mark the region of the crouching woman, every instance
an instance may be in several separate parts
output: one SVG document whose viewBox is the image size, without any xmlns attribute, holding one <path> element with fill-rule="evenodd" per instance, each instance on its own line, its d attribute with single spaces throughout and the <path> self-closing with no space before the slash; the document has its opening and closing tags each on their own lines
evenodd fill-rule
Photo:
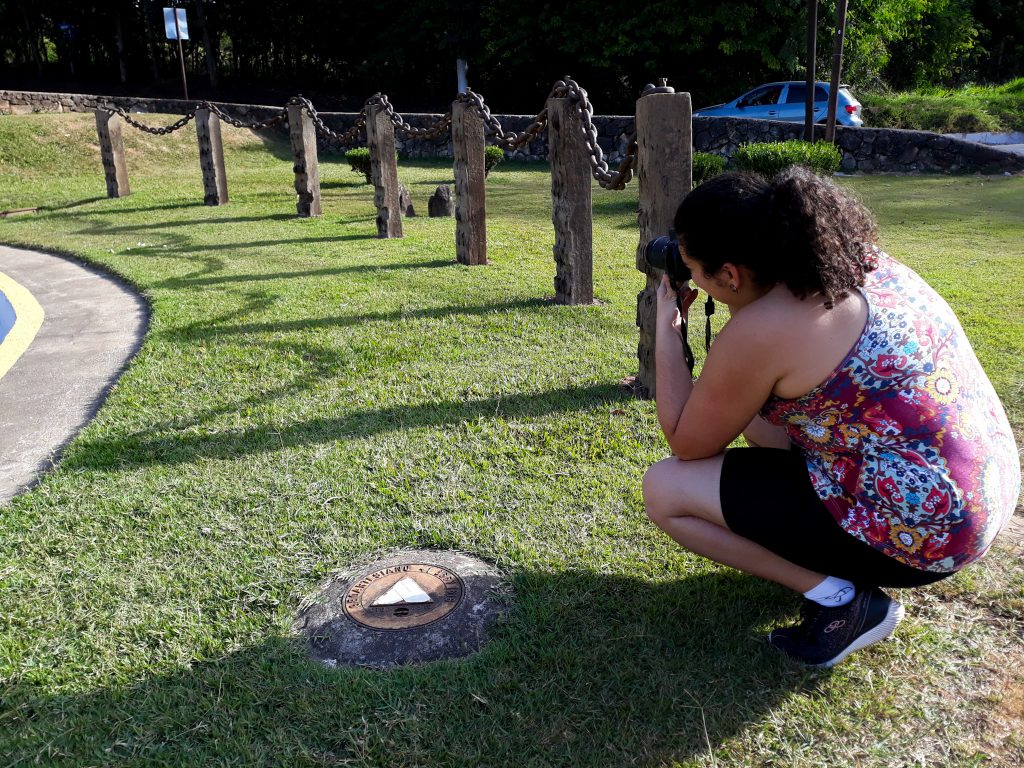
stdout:
<svg viewBox="0 0 1024 768">
<path fill-rule="evenodd" d="M 752 174 L 723 174 L 695 189 L 679 207 L 675 220 L 682 256 L 696 286 L 729 307 L 731 317 L 712 345 L 698 379 L 693 380 L 681 353 L 678 299 L 666 277 L 659 286 L 656 337 L 656 399 L 659 422 L 674 455 L 649 468 L 642 485 L 648 516 L 681 546 L 723 564 L 789 587 L 804 596 L 800 624 L 771 632 L 768 643 L 808 666 L 832 666 L 854 651 L 890 636 L 903 616 L 903 607 L 880 587 L 916 588 L 947 577 L 984 555 L 1014 510 L 1020 489 L 1020 462 L 1005 412 L 951 309 L 918 275 L 876 247 L 876 228 L 867 210 L 832 183 L 802 169 L 790 169 L 769 182 Z M 682 287 L 679 303 L 686 312 L 698 291 Z M 724 450 L 741 433 L 751 447 Z"/>
</svg>

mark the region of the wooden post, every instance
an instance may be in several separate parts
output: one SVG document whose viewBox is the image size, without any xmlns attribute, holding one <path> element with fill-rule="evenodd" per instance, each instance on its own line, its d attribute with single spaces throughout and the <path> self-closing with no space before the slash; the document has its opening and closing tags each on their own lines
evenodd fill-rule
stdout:
<svg viewBox="0 0 1024 768">
<path fill-rule="evenodd" d="M 471 106 L 456 100 L 452 105 L 452 129 L 454 156 L 456 239 L 456 254 L 458 262 L 469 265 L 487 264 L 485 185 L 484 160 L 485 138 L 483 121 Z"/>
<path fill-rule="evenodd" d="M 222 205 L 228 203 L 228 194 L 219 118 L 207 108 L 199 108 L 196 113 L 195 120 L 204 190 L 204 204 L 208 206 Z"/>
<path fill-rule="evenodd" d="M 128 177 L 122 133 L 122 121 L 119 115 L 110 113 L 103 109 L 96 109 L 95 116 L 102 163 L 104 168 L 107 194 L 110 198 L 124 197 L 131 193 Z"/>
<path fill-rule="evenodd" d="M 548 138 L 552 179 L 552 217 L 555 233 L 554 256 L 556 264 L 555 287 L 557 304 L 580 305 L 593 303 L 592 259 L 592 203 L 590 155 L 586 145 L 582 126 L 571 100 L 563 98 L 548 99 Z"/>
<path fill-rule="evenodd" d="M 376 223 L 379 238 L 403 238 L 402 216 L 395 145 L 394 126 L 384 109 L 378 104 L 371 104 L 367 106 L 366 121 L 367 143 L 370 149 L 371 171 L 371 180 L 374 186 L 374 198 L 377 209 Z"/>
<path fill-rule="evenodd" d="M 636 103 L 637 173 L 639 188 L 639 216 L 640 240 L 636 260 L 637 268 L 647 275 L 646 287 L 638 296 L 636 321 L 639 328 L 637 394 L 642 397 L 655 397 L 656 292 L 661 273 L 649 265 L 643 255 L 643 246 L 653 238 L 667 234 L 672 225 L 677 208 L 692 187 L 692 107 L 689 93 L 654 93 L 640 98 Z"/>
<path fill-rule="evenodd" d="M 287 109 L 290 135 L 294 159 L 295 187 L 297 194 L 297 213 L 299 217 L 313 217 L 321 215 L 319 172 L 315 128 L 311 118 L 301 105 L 288 105 Z"/>
</svg>

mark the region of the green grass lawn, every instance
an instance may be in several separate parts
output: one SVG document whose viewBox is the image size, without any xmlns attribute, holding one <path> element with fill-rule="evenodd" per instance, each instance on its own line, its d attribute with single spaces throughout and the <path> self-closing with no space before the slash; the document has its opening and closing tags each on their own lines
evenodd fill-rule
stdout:
<svg viewBox="0 0 1024 768">
<path fill-rule="evenodd" d="M 684 552 L 652 528 L 641 507 L 640 480 L 647 465 L 667 455 L 652 403 L 632 400 L 618 382 L 636 371 L 636 190 L 594 193 L 595 307 L 554 306 L 550 183 L 546 167 L 503 164 L 487 180 L 490 266 L 470 268 L 454 263 L 454 219 L 406 219 L 404 240 L 376 240 L 372 192 L 338 155 L 322 158 L 323 217 L 296 219 L 289 149 L 280 141 L 225 127 L 230 205 L 204 208 L 192 127 L 166 138 L 126 131 L 133 195 L 106 200 L 91 115 L 0 116 L 0 209 L 42 205 L 38 214 L 0 220 L 0 242 L 72 254 L 124 277 L 147 296 L 153 313 L 146 341 L 99 413 L 37 487 L 0 509 L 0 768 L 7 765 L 616 766 L 1020 765 L 1024 760 L 1024 572 L 1019 541 L 1007 536 L 984 562 L 939 585 L 903 594 L 909 614 L 894 640 L 866 650 L 831 672 L 805 671 L 776 656 L 760 637 L 796 617 L 796 596 Z M 485 650 L 468 660 L 386 671 L 323 668 L 308 661 L 288 631 L 298 603 L 336 570 L 408 546 L 464 550 L 497 563 L 510 576 L 516 601 Z M 878 215 L 886 249 L 924 274 L 957 310 L 1019 433 L 1024 435 L 1024 177 L 864 177 L 844 179 Z M 452 172 L 442 162 L 401 162 L 417 211 Z"/>
</svg>

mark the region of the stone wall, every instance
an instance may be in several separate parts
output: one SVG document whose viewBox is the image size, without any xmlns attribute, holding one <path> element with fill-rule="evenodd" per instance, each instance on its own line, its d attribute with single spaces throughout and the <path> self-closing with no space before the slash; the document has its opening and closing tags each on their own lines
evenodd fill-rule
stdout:
<svg viewBox="0 0 1024 768">
<path fill-rule="evenodd" d="M 842 154 L 841 169 L 845 172 L 892 172 L 896 173 L 919 172 L 943 173 L 978 172 L 990 174 L 1024 172 L 1024 158 L 1005 150 L 924 131 L 836 126 L 836 143 Z M 783 141 L 803 138 L 803 124 L 729 118 L 696 117 L 693 121 L 693 142 L 695 150 L 715 153 L 729 157 L 744 143 Z M 816 136 L 823 136 L 825 127 L 816 125 Z"/>
<path fill-rule="evenodd" d="M 928 132 L 875 128 L 853 128 L 838 126 L 837 144 L 842 154 L 842 170 L 846 172 L 978 172 L 990 174 L 1024 172 L 1024 157 L 1005 150 Z M 38 93 L 0 90 L 0 113 L 13 113 L 91 111 L 101 102 L 135 112 L 183 114 L 196 104 L 176 99 L 150 99 L 130 97 L 102 97 L 80 94 Z M 803 124 L 732 118 L 695 117 L 693 121 L 693 143 L 695 150 L 731 156 L 740 145 L 753 142 L 778 141 L 803 137 Z M 598 140 L 610 165 L 616 167 L 632 137 L 634 119 L 630 116 L 594 116 L 593 121 L 598 131 Z M 396 145 L 402 156 L 412 158 L 453 157 L 451 142 L 412 139 L 396 136 Z M 280 112 L 282 107 L 225 103 L 217 104 L 228 115 L 247 122 L 262 121 Z M 546 136 L 536 140 L 508 155 L 514 159 L 543 161 L 547 156 Z M 342 131 L 351 126 L 356 118 L 354 113 L 319 113 L 332 130 Z M 496 115 L 505 130 L 521 132 L 533 121 L 533 115 Z M 415 128 L 435 124 L 441 114 L 403 114 L 405 120 Z M 328 152 L 336 149 L 326 142 L 321 142 L 321 149 Z"/>
</svg>

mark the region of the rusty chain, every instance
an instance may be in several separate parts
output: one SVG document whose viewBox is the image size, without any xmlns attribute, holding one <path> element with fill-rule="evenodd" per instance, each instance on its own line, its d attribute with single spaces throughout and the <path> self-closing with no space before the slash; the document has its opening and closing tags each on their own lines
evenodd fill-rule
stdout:
<svg viewBox="0 0 1024 768">
<path fill-rule="evenodd" d="M 327 126 L 317 112 L 310 100 L 300 95 L 290 98 L 287 103 L 288 106 L 301 106 L 311 119 L 317 132 L 339 145 L 347 145 L 353 143 L 358 137 L 365 127 L 365 109 L 359 112 L 355 123 L 348 130 L 338 133 Z M 285 109 L 285 119 L 287 119 L 287 113 Z"/>
<path fill-rule="evenodd" d="M 127 123 L 132 126 L 147 133 L 155 135 L 166 135 L 178 130 L 183 127 L 195 117 L 197 109 L 194 109 L 172 124 L 164 127 L 152 127 L 133 119 L 123 108 L 119 107 L 102 106 L 101 108 L 110 115 L 118 115 Z"/>
<path fill-rule="evenodd" d="M 593 123 L 593 110 L 586 91 L 568 76 L 555 83 L 548 98 L 569 98 L 581 122 L 590 158 L 592 174 L 603 189 L 622 190 L 632 179 L 637 150 L 636 138 L 631 140 L 617 171 L 611 171 L 598 141 L 597 130 Z M 341 145 L 352 144 L 365 128 L 367 107 L 380 106 L 398 131 L 411 138 L 428 140 L 447 135 L 451 128 L 452 114 L 449 109 L 433 126 L 415 129 L 394 108 L 386 94 L 378 93 L 368 99 L 352 127 L 343 132 L 336 132 L 326 125 L 310 101 L 300 95 L 289 99 L 286 106 L 301 106 L 310 117 L 318 133 Z M 492 115 L 481 94 L 468 89 L 457 96 L 458 101 L 471 105 L 485 124 L 487 132 L 496 144 L 509 151 L 515 150 L 534 140 L 546 129 L 548 120 L 547 107 L 540 111 L 529 126 L 521 132 L 505 131 L 498 120 Z M 287 108 L 267 120 L 248 123 L 225 114 L 217 105 L 205 101 L 173 124 L 163 127 L 152 127 L 133 119 L 122 107 L 101 107 L 110 114 L 117 114 L 130 125 L 152 135 L 166 135 L 183 127 L 194 118 L 199 108 L 207 108 L 220 119 L 236 127 L 257 130 L 287 121 Z M 672 91 L 661 82 L 658 87 L 649 84 L 643 94 Z"/>
<path fill-rule="evenodd" d="M 221 120 L 235 127 L 256 130 L 264 129 L 287 120 L 287 113 L 284 108 L 278 113 L 264 121 L 258 121 L 247 123 L 239 119 L 233 118 L 223 112 L 216 104 L 203 101 L 203 107 L 207 108 Z"/>
<path fill-rule="evenodd" d="M 604 158 L 604 153 L 597 140 L 597 131 L 592 121 L 593 111 L 585 90 L 569 77 L 556 82 L 548 98 L 570 98 L 581 120 L 585 138 L 590 155 L 591 168 L 594 177 L 602 188 L 613 190 L 623 190 L 632 178 L 637 149 L 636 139 L 631 140 L 617 171 L 612 172 Z M 497 144 L 508 150 L 513 150 L 533 140 L 546 128 L 548 118 L 546 106 L 535 118 L 533 122 L 521 133 L 505 132 L 496 118 L 491 115 L 482 95 L 468 89 L 458 95 L 458 100 L 473 106 Z"/>
<path fill-rule="evenodd" d="M 172 124 L 162 127 L 152 127 L 132 118 L 129 113 L 122 108 L 105 106 L 99 107 L 109 114 L 120 116 L 128 124 L 144 132 L 154 135 L 166 135 L 174 132 L 182 128 L 195 117 L 199 109 L 207 108 L 220 119 L 236 127 L 254 130 L 266 128 L 285 120 L 287 115 L 285 109 L 267 120 L 248 123 L 231 117 L 223 112 L 217 105 L 203 100 L 200 105 Z"/>
<path fill-rule="evenodd" d="M 450 128 L 452 116 L 450 110 L 443 115 L 433 126 L 422 128 L 415 128 L 405 121 L 402 115 L 396 112 L 388 99 L 387 95 L 378 92 L 368 99 L 364 108 L 364 114 L 367 107 L 380 106 L 396 128 L 410 138 L 427 139 L 436 139 L 447 134 Z"/>
<path fill-rule="evenodd" d="M 478 115 L 485 123 L 487 134 L 493 136 L 495 143 L 507 150 L 515 150 L 533 140 L 546 128 L 547 120 L 547 107 L 543 109 L 526 129 L 520 133 L 504 131 L 500 123 L 490 112 L 482 95 L 468 89 L 458 95 L 457 100 L 470 105 L 475 108 Z"/>
<path fill-rule="evenodd" d="M 637 147 L 635 139 L 632 140 L 617 171 L 612 172 L 604 158 L 604 153 L 598 142 L 597 130 L 592 121 L 593 108 L 589 101 L 586 90 L 581 88 L 570 76 L 556 82 L 552 92 L 557 97 L 567 98 L 572 102 L 581 121 L 590 157 L 591 168 L 594 177 L 602 188 L 613 190 L 623 190 L 633 177 L 633 166 L 635 162 Z"/>
</svg>

